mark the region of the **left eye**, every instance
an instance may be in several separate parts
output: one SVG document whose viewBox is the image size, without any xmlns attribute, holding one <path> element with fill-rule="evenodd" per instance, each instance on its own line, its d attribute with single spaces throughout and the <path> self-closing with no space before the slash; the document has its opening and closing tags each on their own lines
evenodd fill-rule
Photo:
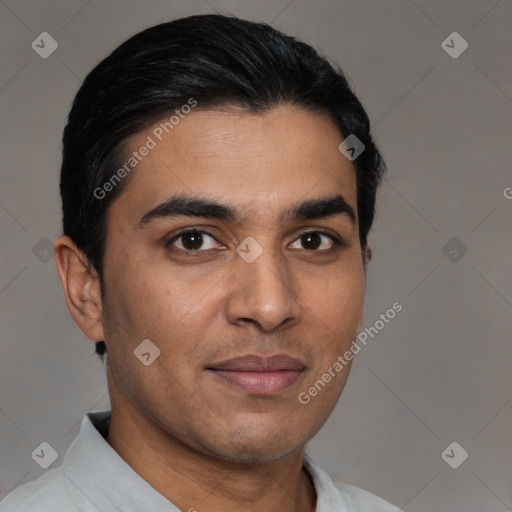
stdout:
<svg viewBox="0 0 512 512">
<path fill-rule="evenodd" d="M 319 249 L 322 250 L 327 250 L 332 249 L 335 245 L 340 246 L 341 242 L 331 235 L 316 231 L 312 231 L 303 233 L 290 247 L 297 249 L 301 247 L 295 247 L 300 243 L 304 244 L 303 248 L 307 250 L 311 250 L 315 251 Z M 325 247 L 325 239 L 329 242 L 327 247 Z"/>
</svg>

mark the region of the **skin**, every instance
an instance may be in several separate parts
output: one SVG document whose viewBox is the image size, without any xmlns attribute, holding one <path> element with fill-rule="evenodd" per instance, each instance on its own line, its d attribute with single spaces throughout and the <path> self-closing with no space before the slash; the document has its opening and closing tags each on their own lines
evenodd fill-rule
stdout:
<svg viewBox="0 0 512 512">
<path fill-rule="evenodd" d="M 298 402 L 298 394 L 313 385 L 354 341 L 362 326 L 366 267 L 370 257 L 370 247 L 361 248 L 357 225 L 346 214 L 306 221 L 280 222 L 279 211 L 295 203 L 341 194 L 357 215 L 357 192 L 354 166 L 337 150 L 343 136 L 327 116 L 283 104 L 263 114 L 245 114 L 234 108 L 219 110 L 196 110 L 186 116 L 139 164 L 109 211 L 104 270 L 106 297 L 102 304 L 98 277 L 82 252 L 65 235 L 56 239 L 55 258 L 69 312 L 85 335 L 93 341 L 105 340 L 107 348 L 107 375 L 113 417 L 107 441 L 138 474 L 182 510 L 296 512 L 315 511 L 317 497 L 310 478 L 302 467 L 305 445 L 328 419 L 346 383 L 349 364 L 306 406 Z M 303 361 L 306 367 L 296 384 L 274 396 L 257 396 L 223 381 L 205 369 L 215 362 L 246 354 L 270 355 L 283 352 Z M 161 219 L 140 227 L 139 220 L 147 212 L 176 193 L 206 197 L 236 206 L 243 216 L 235 221 L 188 217 Z M 205 228 L 210 234 L 192 257 L 187 257 L 184 237 L 164 246 L 180 228 Z M 249 264 L 234 250 L 249 235 L 263 247 L 262 255 Z M 320 235 L 321 246 L 313 250 L 300 234 L 320 229 L 343 239 L 346 245 L 338 250 L 327 236 Z M 133 353 L 144 339 L 150 339 L 161 351 L 160 355 L 147 367 Z M 130 139 L 130 150 L 137 150 L 151 133 L 153 126 Z"/>
</svg>

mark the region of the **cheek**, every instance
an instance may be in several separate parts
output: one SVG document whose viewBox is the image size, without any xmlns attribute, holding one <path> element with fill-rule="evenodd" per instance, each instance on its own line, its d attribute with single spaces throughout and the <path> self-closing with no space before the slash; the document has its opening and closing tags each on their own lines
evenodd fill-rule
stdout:
<svg viewBox="0 0 512 512">
<path fill-rule="evenodd" d="M 111 265 L 108 295 L 109 310 L 124 324 L 128 326 L 134 334 L 146 336 L 147 333 L 142 332 L 145 328 L 152 329 L 164 323 L 168 328 L 177 323 L 189 307 L 188 303 L 193 300 L 184 286 L 171 276 L 163 274 L 161 267 L 152 266 L 150 259 L 137 261 L 127 255 L 115 267 Z"/>
<path fill-rule="evenodd" d="M 130 271 L 125 267 L 111 276 L 111 285 L 116 294 L 107 296 L 107 306 L 105 313 L 106 333 L 110 364 L 114 371 L 115 377 L 124 393 L 142 408 L 161 407 L 159 401 L 163 398 L 177 400 L 194 389 L 195 383 L 187 368 L 200 333 L 203 322 L 194 315 L 188 315 L 201 296 L 198 291 L 198 298 L 189 290 L 183 288 L 182 284 L 172 280 L 155 272 L 146 273 Z M 145 366 L 137 354 L 142 357 L 142 347 L 153 359 L 153 354 L 158 354 L 149 365 Z M 130 279 L 123 278 L 126 275 L 132 275 Z"/>
<path fill-rule="evenodd" d="M 180 381 L 182 385 L 177 388 L 178 392 L 184 386 L 195 386 L 193 369 L 197 362 L 196 352 L 212 323 L 211 315 L 219 308 L 213 308 L 211 295 L 207 294 L 199 282 L 193 283 L 177 277 L 154 272 L 147 275 L 140 275 L 128 282 L 118 281 L 111 319 L 111 339 L 118 357 L 124 360 L 121 364 L 129 366 L 133 364 L 140 370 L 139 363 L 133 355 L 134 350 L 145 340 L 150 339 L 160 352 L 157 359 L 151 365 L 151 372 L 142 372 L 140 378 L 148 380 L 147 385 L 152 386 L 151 379 L 156 375 L 159 383 Z M 175 389 L 165 391 L 168 396 L 177 393 Z M 124 348 L 124 353 L 120 353 L 118 347 Z M 124 325 L 122 329 L 115 329 L 120 324 Z M 164 391 L 161 387 L 159 393 Z"/>
<path fill-rule="evenodd" d="M 313 334 L 316 347 L 313 364 L 310 375 L 301 391 L 303 400 L 307 398 L 307 402 L 301 401 L 311 418 L 317 418 L 317 427 L 319 428 L 334 408 L 345 385 L 352 365 L 352 357 L 345 358 L 344 354 L 349 351 L 352 343 L 356 341 L 362 322 L 365 284 L 363 271 L 358 271 L 356 266 L 353 271 L 341 270 L 328 280 L 324 281 L 322 286 L 315 289 L 315 295 L 311 295 L 304 303 L 310 310 L 308 317 L 310 330 Z"/>
<path fill-rule="evenodd" d="M 324 279 L 321 286 L 315 287 L 314 295 L 309 298 L 305 297 L 306 303 L 310 302 L 314 310 L 318 314 L 319 318 L 323 320 L 337 332 L 339 327 L 351 330 L 352 326 L 356 330 L 364 305 L 365 279 L 363 270 L 355 266 L 354 268 L 350 267 L 344 267 L 331 273 L 328 278 Z"/>
<path fill-rule="evenodd" d="M 364 300 L 364 277 L 356 272 L 350 273 L 343 273 L 339 272 L 337 277 L 329 280 L 316 292 L 316 296 L 306 302 L 311 311 L 308 315 L 310 323 L 310 330 L 313 334 L 316 346 L 322 349 L 315 351 L 315 363 L 312 369 L 312 381 L 316 381 L 335 364 L 338 358 L 350 349 L 351 344 L 357 340 L 357 336 L 362 325 Z M 330 391 L 322 394 L 319 402 L 330 402 L 342 389 L 348 376 L 351 363 L 345 366 L 342 370 L 333 372 L 337 375 L 328 386 Z"/>
</svg>

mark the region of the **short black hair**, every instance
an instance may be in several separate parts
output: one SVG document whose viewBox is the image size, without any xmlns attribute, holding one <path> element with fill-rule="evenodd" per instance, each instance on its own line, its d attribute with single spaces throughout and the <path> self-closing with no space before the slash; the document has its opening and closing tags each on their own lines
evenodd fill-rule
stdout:
<svg viewBox="0 0 512 512">
<path fill-rule="evenodd" d="M 98 193 L 126 160 L 126 144 L 131 136 L 170 115 L 192 99 L 198 103 L 196 109 L 229 106 L 239 107 L 250 113 L 261 113 L 281 104 L 288 104 L 329 115 L 344 137 L 354 134 L 365 146 L 363 153 L 353 162 L 356 172 L 360 244 L 365 247 L 375 212 L 376 191 L 385 171 L 385 164 L 371 136 L 369 119 L 339 66 L 334 66 L 310 46 L 265 24 L 222 15 L 194 15 L 153 26 L 129 38 L 104 59 L 87 75 L 74 99 L 63 134 L 62 162 L 60 181 L 63 215 L 63 231 L 87 257 L 98 274 L 103 300 L 105 296 L 103 273 L 108 207 L 121 193 L 131 175 L 127 176 L 107 193 Z M 95 350 L 102 361 L 106 350 L 105 341 L 98 341 Z"/>
</svg>

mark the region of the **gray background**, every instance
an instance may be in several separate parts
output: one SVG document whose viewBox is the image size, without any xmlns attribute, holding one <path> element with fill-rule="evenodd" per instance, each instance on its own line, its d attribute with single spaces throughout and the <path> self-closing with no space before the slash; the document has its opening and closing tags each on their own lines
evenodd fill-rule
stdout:
<svg viewBox="0 0 512 512">
<path fill-rule="evenodd" d="M 220 11 L 267 22 L 312 44 L 339 63 L 348 74 L 373 123 L 374 134 L 390 168 L 378 198 L 378 214 L 370 239 L 374 255 L 368 271 L 365 326 L 370 326 L 397 300 L 404 308 L 358 355 L 342 399 L 324 428 L 309 445 L 309 451 L 336 480 L 360 486 L 409 511 L 501 512 L 512 508 L 512 350 L 510 344 L 512 302 L 511 243 L 512 202 L 503 193 L 511 184 L 511 1 L 310 1 L 305 0 L 243 1 L 47 1 L 7 0 L 0 2 L 0 150 L 1 172 L 0 207 L 1 251 L 0 284 L 1 336 L 0 383 L 0 496 L 43 473 L 30 454 L 43 441 L 49 442 L 61 455 L 51 468 L 61 463 L 86 411 L 109 408 L 104 366 L 93 353 L 93 344 L 79 332 L 66 309 L 52 255 L 45 263 L 44 248 L 60 234 L 60 201 L 58 191 L 61 135 L 74 93 L 89 70 L 126 38 L 147 27 L 179 16 Z M 48 31 L 60 46 L 48 59 L 42 59 L 30 46 L 42 31 Z M 455 440 L 470 454 L 458 470 L 449 467 L 440 454 Z M 440 45 L 455 30 L 470 44 L 467 50 L 455 60 Z"/>
</svg>

